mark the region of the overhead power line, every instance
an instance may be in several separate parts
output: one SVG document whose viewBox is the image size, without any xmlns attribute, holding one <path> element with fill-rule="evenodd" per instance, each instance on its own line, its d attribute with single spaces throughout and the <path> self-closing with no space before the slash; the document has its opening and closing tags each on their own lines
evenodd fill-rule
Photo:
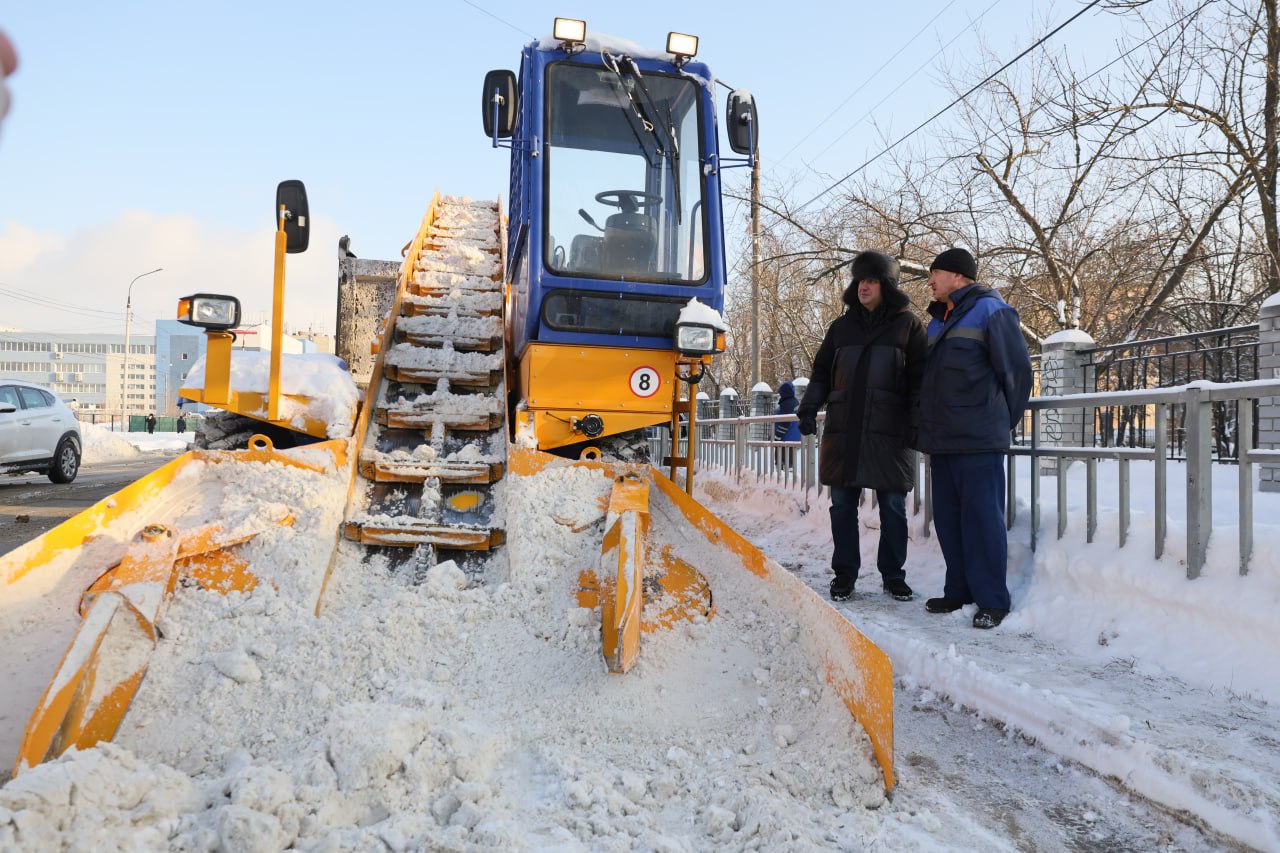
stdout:
<svg viewBox="0 0 1280 853">
<path fill-rule="evenodd" d="M 810 138 L 829 121 L 851 100 L 868 85 L 891 63 L 923 34 L 927 28 L 931 25 L 957 1 L 951 0 L 916 32 L 909 40 L 896 50 L 891 52 L 888 58 L 868 77 L 860 84 L 839 104 L 832 108 L 824 118 L 777 160 L 781 163 L 801 145 Z M 841 138 L 845 134 L 841 134 L 837 139 Z"/>
<path fill-rule="evenodd" d="M 125 312 L 94 309 L 53 299 L 29 292 L 4 287 L 0 287 L 0 296 L 42 307 L 54 309 L 60 312 L 98 319 L 105 318 L 114 318 L 123 319 Z"/>
<path fill-rule="evenodd" d="M 1198 6 L 1194 7 L 1184 15 L 1132 46 L 1104 65 L 1077 81 L 1077 85 L 1081 85 L 1091 80 L 1171 30 L 1176 28 L 1197 15 L 1217 0 L 1204 0 Z M 990 142 L 1001 134 L 1018 126 L 1019 122 L 1015 120 L 1006 124 L 1001 128 L 987 135 L 976 147 L 980 148 Z"/>
<path fill-rule="evenodd" d="M 514 30 L 532 39 L 536 39 L 538 37 L 529 33 L 516 25 L 494 13 L 484 8 L 471 0 L 462 0 L 465 4 L 496 20 Z"/>
<path fill-rule="evenodd" d="M 971 29 L 979 25 L 988 13 L 1003 0 L 993 0 L 977 17 L 972 20 L 969 26 L 963 30 L 958 31 L 925 62 L 917 65 L 915 70 L 890 91 L 886 93 L 856 121 L 837 136 L 825 147 L 812 156 L 811 160 L 815 160 L 820 157 L 833 147 L 875 112 L 882 105 L 916 77 L 952 44 L 963 36 Z"/>
<path fill-rule="evenodd" d="M 1042 45 L 1068 25 L 1100 3 L 1102 0 L 1092 0 L 1089 4 L 1071 16 L 1009 61 L 904 135 L 889 145 L 874 156 L 826 188 L 797 208 L 796 212 L 802 211 L 811 204 L 837 188 L 932 122 L 966 99 L 1024 57 Z"/>
</svg>

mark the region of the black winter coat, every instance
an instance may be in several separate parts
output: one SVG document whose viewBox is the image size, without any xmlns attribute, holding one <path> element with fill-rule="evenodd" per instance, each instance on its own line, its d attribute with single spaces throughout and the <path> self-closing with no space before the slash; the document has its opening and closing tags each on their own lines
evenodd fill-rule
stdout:
<svg viewBox="0 0 1280 853">
<path fill-rule="evenodd" d="M 827 409 L 826 423 L 821 442 L 819 479 L 823 484 L 901 492 L 911 490 L 917 458 L 910 446 L 914 439 L 916 406 L 925 364 L 927 341 L 922 323 L 910 310 L 908 297 L 896 288 L 882 287 L 882 303 L 875 312 L 868 312 L 857 300 L 855 287 L 844 294 L 849 310 L 831 324 L 816 355 L 810 382 L 798 411 L 816 413 L 825 402 Z"/>
</svg>

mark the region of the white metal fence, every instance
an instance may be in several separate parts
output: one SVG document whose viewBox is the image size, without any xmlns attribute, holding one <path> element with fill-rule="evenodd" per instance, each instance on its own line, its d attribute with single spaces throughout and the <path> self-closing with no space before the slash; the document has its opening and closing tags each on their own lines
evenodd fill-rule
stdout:
<svg viewBox="0 0 1280 853">
<path fill-rule="evenodd" d="M 1130 463 L 1134 460 L 1151 460 L 1153 475 L 1154 556 L 1162 557 L 1167 535 L 1167 461 L 1170 455 L 1169 413 L 1172 407 L 1185 406 L 1187 576 L 1197 578 L 1204 564 L 1212 526 L 1211 469 L 1215 439 L 1214 404 L 1235 404 L 1239 449 L 1239 573 L 1246 574 L 1253 550 L 1253 467 L 1261 463 L 1280 464 L 1280 450 L 1253 448 L 1253 402 L 1280 395 L 1280 379 L 1230 383 L 1198 382 L 1175 388 L 1034 398 L 1029 403 L 1031 423 L 1029 437 L 1009 448 L 1006 521 L 1011 528 L 1016 517 L 1017 499 L 1014 459 L 1030 457 L 1031 549 L 1035 549 L 1039 535 L 1042 468 L 1047 464 L 1056 473 L 1057 538 L 1063 538 L 1067 524 L 1067 463 L 1082 460 L 1086 469 L 1086 541 L 1093 542 L 1097 527 L 1097 462 L 1110 459 L 1118 462 L 1119 546 L 1127 545 L 1131 512 Z M 799 490 L 821 490 L 817 477 L 819 445 L 813 436 L 794 443 L 769 440 L 775 423 L 795 421 L 794 414 L 697 420 L 697 470 L 719 470 L 742 480 L 745 476 Z M 1090 420 L 1097 409 L 1118 406 L 1151 406 L 1155 423 L 1149 447 L 1049 446 L 1038 443 L 1040 419 L 1045 410 L 1081 410 Z M 922 457 L 912 504 L 913 513 L 924 512 L 926 534 L 932 521 L 928 457 Z M 671 433 L 659 430 L 653 438 L 652 459 L 656 465 L 671 454 Z M 688 437 L 682 432 L 677 450 L 684 456 Z M 819 414 L 819 435 L 826 416 Z"/>
</svg>

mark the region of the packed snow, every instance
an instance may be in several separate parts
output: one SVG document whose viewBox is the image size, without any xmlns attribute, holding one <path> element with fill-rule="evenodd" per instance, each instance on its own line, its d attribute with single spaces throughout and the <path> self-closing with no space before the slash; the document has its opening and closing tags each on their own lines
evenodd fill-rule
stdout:
<svg viewBox="0 0 1280 853">
<path fill-rule="evenodd" d="M 1035 849 L 1277 849 L 1279 642 L 1273 615 L 1280 600 L 1280 495 L 1256 494 L 1256 554 L 1247 577 L 1238 574 L 1234 544 L 1234 469 L 1218 471 L 1215 535 L 1202 578 L 1187 581 L 1175 522 L 1162 561 L 1151 557 L 1152 525 L 1135 462 L 1135 512 L 1128 546 L 1118 549 L 1114 514 L 1105 510 L 1096 543 L 1084 545 L 1080 473 L 1071 471 L 1068 535 L 1058 541 L 1048 496 L 1039 550 L 1030 553 L 1025 504 L 1011 535 L 1012 615 L 995 631 L 972 630 L 968 613 L 926 615 L 920 600 L 940 592 L 943 568 L 936 544 L 913 520 L 908 575 L 918 600 L 896 603 L 865 570 L 857 598 L 837 606 L 895 662 L 898 788 L 886 800 L 868 742 L 796 643 L 797 625 L 763 596 L 724 553 L 703 545 L 696 561 L 717 596 L 714 618 L 646 636 L 638 668 L 624 676 L 608 676 L 600 656 L 598 613 L 575 606 L 579 571 L 594 561 L 599 542 L 573 529 L 597 529 L 609 481 L 580 468 L 564 468 L 502 482 L 509 545 L 481 574 L 468 574 L 452 563 L 397 570 L 344 542 L 318 618 L 315 609 L 346 494 L 341 479 L 278 465 L 208 466 L 203 498 L 176 512 L 187 521 L 286 507 L 297 521 L 264 533 L 240 550 L 263 581 L 252 593 L 223 595 L 180 586 L 160 625 L 163 634 L 142 689 L 116 741 L 24 771 L 0 790 L 0 849 L 245 849 L 356 850 Z M 822 595 L 831 543 L 824 497 L 704 472 L 699 497 Z M 655 500 L 656 544 L 695 538 L 674 511 Z M 864 508 L 863 564 L 874 566 L 876 513 Z"/>
<path fill-rule="evenodd" d="M 148 453 L 183 452 L 189 448 L 194 437 L 194 432 L 176 433 L 115 432 L 106 426 L 81 421 L 80 426 L 83 445 L 82 464 L 89 465 L 136 458 Z"/>
<path fill-rule="evenodd" d="M 280 420 L 291 423 L 295 428 L 302 429 L 307 418 L 327 424 L 329 438 L 344 438 L 352 433 L 359 392 L 345 362 L 334 355 L 324 353 L 282 354 L 280 370 Z M 231 354 L 229 385 L 232 390 L 267 395 L 270 385 L 271 352 L 235 350 Z M 204 389 L 207 356 L 201 356 L 191 368 L 183 388 Z M 260 419 L 267 415 L 265 408 L 255 413 Z"/>
</svg>

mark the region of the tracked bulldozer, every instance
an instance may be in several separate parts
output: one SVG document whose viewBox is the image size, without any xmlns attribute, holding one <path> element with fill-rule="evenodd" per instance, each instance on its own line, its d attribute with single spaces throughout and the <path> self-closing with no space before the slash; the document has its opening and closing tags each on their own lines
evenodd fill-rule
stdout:
<svg viewBox="0 0 1280 853">
<path fill-rule="evenodd" d="M 323 619 L 329 580 L 351 554 L 376 554 L 412 572 L 452 559 L 477 583 L 485 583 L 488 561 L 523 535 L 506 524 L 501 483 L 533 481 L 570 468 L 600 478 L 605 496 L 593 509 L 553 519 L 599 556 L 581 569 L 577 587 L 546 592 L 599 613 L 601 677 L 623 677 L 643 660 L 645 637 L 680 625 L 724 618 L 713 582 L 697 561 L 709 547 L 730 561 L 740 578 L 730 581 L 789 614 L 817 670 L 867 733 L 887 789 L 894 787 L 892 673 L 887 657 L 841 615 L 693 498 L 697 445 L 695 389 L 725 342 L 722 172 L 755 157 L 758 125 L 754 100 L 744 89 L 728 93 L 723 128 L 733 157 L 722 156 L 713 75 L 695 56 L 696 39 L 673 32 L 663 52 L 589 35 L 583 22 L 557 19 L 554 35 L 524 46 L 518 72 L 494 71 L 485 76 L 481 102 L 484 131 L 494 146 L 510 149 L 510 211 L 495 202 L 436 195 L 398 265 L 340 255 L 339 358 L 284 357 L 276 337 L 269 356 L 231 351 L 240 302 L 230 295 L 195 294 L 179 301 L 179 318 L 206 331 L 206 355 L 180 394 L 261 426 L 243 449 L 193 451 L 0 560 L 0 598 L 35 576 L 73 604 L 46 642 L 66 649 L 41 691 L 30 685 L 32 713 L 14 758 L 14 772 L 114 736 L 145 676 L 166 602 L 178 584 L 219 592 L 250 592 L 258 582 L 246 542 L 293 521 L 287 507 L 232 513 L 210 507 L 209 476 L 220 466 L 294 465 L 343 482 L 348 497 L 314 610 Z M 303 184 L 288 180 L 277 190 L 273 326 L 278 337 L 283 319 L 285 256 L 307 248 L 309 213 Z M 651 438 L 662 432 L 671 455 L 646 461 Z"/>
</svg>

